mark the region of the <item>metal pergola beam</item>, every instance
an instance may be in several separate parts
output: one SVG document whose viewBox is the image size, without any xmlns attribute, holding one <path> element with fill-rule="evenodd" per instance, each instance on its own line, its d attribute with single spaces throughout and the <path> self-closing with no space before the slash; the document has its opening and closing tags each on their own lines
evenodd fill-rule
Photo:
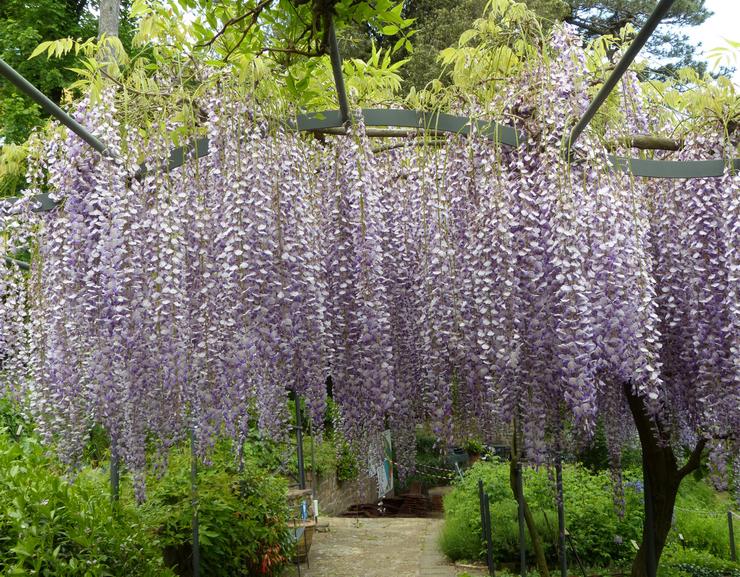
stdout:
<svg viewBox="0 0 740 577">
<path fill-rule="evenodd" d="M 639 52 L 653 33 L 660 22 L 671 8 L 675 0 L 660 0 L 657 6 L 626 51 L 575 127 L 571 131 L 567 145 L 568 153 L 572 150 L 573 145 L 625 73 Z"/>
<path fill-rule="evenodd" d="M 437 136 L 443 133 L 452 133 L 460 135 L 477 135 L 508 146 L 517 147 L 527 137 L 511 127 L 494 122 L 452 115 L 441 112 L 422 112 L 398 109 L 362 109 L 364 124 L 369 127 L 385 127 L 368 130 L 368 135 L 383 137 L 408 137 L 410 133 L 395 131 L 388 127 L 401 127 L 413 129 L 416 136 L 422 132 Z M 726 169 L 740 171 L 740 160 L 667 161 L 627 158 L 607 155 L 614 169 L 640 177 L 670 178 L 721 177 Z M 286 123 L 291 130 L 334 134 L 346 134 L 349 120 L 349 106 L 342 74 L 341 61 L 333 21 L 330 21 L 329 38 L 331 59 L 340 109 L 299 115 L 295 122 Z M 582 131 L 611 91 L 671 5 L 674 0 L 662 0 L 625 54 L 616 68 L 571 134 L 571 145 Z M 107 146 L 71 117 L 4 61 L 0 58 L 0 74 L 100 153 L 110 155 Z M 191 145 L 172 148 L 167 164 L 159 169 L 173 170 L 185 164 L 188 159 L 203 157 L 210 153 L 208 138 L 196 138 Z M 56 205 L 45 193 L 34 198 L 41 204 L 35 210 L 44 212 L 52 210 Z M 141 179 L 152 169 L 142 164 L 133 177 Z M 8 198 L 3 200 L 12 202 L 18 199 Z"/>
<path fill-rule="evenodd" d="M 104 155 L 109 155 L 108 147 L 57 105 L 41 92 L 31 83 L 8 64 L 4 60 L 0 59 L 0 74 L 17 87 L 20 91 L 28 96 L 41 106 L 43 110 L 54 117 L 71 130 L 96 150 Z"/>
<path fill-rule="evenodd" d="M 339 107 L 343 125 L 350 123 L 350 110 L 343 76 L 342 61 L 335 30 L 333 18 L 329 15 L 329 26 L 328 35 L 331 65 L 336 88 Z"/>
</svg>

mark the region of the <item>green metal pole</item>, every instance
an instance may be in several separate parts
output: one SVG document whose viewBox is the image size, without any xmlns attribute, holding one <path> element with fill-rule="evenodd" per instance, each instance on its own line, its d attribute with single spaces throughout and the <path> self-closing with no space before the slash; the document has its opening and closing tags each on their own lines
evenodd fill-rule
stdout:
<svg viewBox="0 0 740 577">
<path fill-rule="evenodd" d="M 566 535 L 564 503 L 563 481 L 562 474 L 562 456 L 558 455 L 558 459 L 555 466 L 556 472 L 557 514 L 558 512 L 558 526 L 559 558 L 561 577 L 567 577 Z"/>
<path fill-rule="evenodd" d="M 97 151 L 105 155 L 110 155 L 108 147 L 76 121 L 57 105 L 41 92 L 32 84 L 2 59 L 0 59 L 0 74 L 19 89 L 23 93 L 27 95 L 43 108 L 42 109 L 54 117 L 80 137 Z"/>
<path fill-rule="evenodd" d="M 8 256 L 3 257 L 5 258 L 6 263 L 15 265 L 19 267 L 20 269 L 25 270 L 29 270 L 30 268 L 30 264 L 23 261 L 18 260 Z"/>
<path fill-rule="evenodd" d="M 297 456 L 298 466 L 298 477 L 299 489 L 306 489 L 305 469 L 303 447 L 303 441 L 301 401 L 300 395 L 296 391 L 295 396 L 295 407 L 296 429 Z"/>
<path fill-rule="evenodd" d="M 194 428 L 191 428 L 190 433 L 191 463 L 191 483 L 192 531 L 192 577 L 200 577 L 200 553 L 199 530 L 199 520 L 198 509 L 199 505 L 198 498 L 197 475 L 197 453 L 196 440 Z"/>
<path fill-rule="evenodd" d="M 661 0 L 653 12 L 639 32 L 597 94 L 582 117 L 571 132 L 568 143 L 568 151 L 570 151 L 575 142 L 607 98 L 626 71 L 644 45 L 653 33 L 660 22 L 671 8 L 675 0 Z"/>
<path fill-rule="evenodd" d="M 342 124 L 346 125 L 350 121 L 349 105 L 345 86 L 343 76 L 341 56 L 339 52 L 338 42 L 336 36 L 333 18 L 329 18 L 329 39 L 330 57 L 340 110 Z"/>
<path fill-rule="evenodd" d="M 523 483 L 521 464 L 517 462 L 515 472 L 516 477 L 515 482 L 518 505 L 518 517 L 519 539 L 520 561 L 520 573 L 521 577 L 527 577 L 525 533 L 525 519 L 524 506 Z"/>
<path fill-rule="evenodd" d="M 116 448 L 114 447 L 111 452 L 110 465 L 111 498 L 112 503 L 114 507 L 118 504 L 120 497 L 120 466 L 118 453 Z"/>
</svg>

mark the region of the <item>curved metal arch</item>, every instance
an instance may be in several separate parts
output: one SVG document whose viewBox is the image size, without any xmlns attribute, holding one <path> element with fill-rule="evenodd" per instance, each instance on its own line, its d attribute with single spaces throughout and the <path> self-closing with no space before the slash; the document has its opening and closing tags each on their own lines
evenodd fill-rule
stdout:
<svg viewBox="0 0 740 577">
<path fill-rule="evenodd" d="M 526 135 L 509 126 L 490 121 L 473 119 L 440 112 L 421 112 L 402 109 L 362 109 L 363 119 L 366 127 L 398 127 L 466 135 L 474 133 L 504 145 L 515 147 L 526 140 Z M 614 155 L 607 155 L 614 169 L 637 176 L 655 178 L 682 178 L 721 177 L 731 165 L 735 171 L 740 171 L 740 159 L 735 159 L 731 163 L 723 160 L 674 161 L 627 158 Z M 293 129 L 306 132 L 345 128 L 340 109 L 298 115 L 296 121 L 287 124 Z M 168 164 L 168 170 L 172 170 L 182 165 L 190 157 L 201 157 L 210 153 L 207 138 L 196 139 L 193 145 L 173 149 Z M 142 176 L 146 173 L 142 167 L 136 176 Z"/>
<path fill-rule="evenodd" d="M 420 112 L 401 109 L 362 109 L 364 124 L 369 127 L 398 127 L 465 135 L 473 133 L 507 146 L 516 147 L 527 138 L 512 127 L 494 122 L 474 119 L 437 112 Z M 615 155 L 607 155 L 613 169 L 640 177 L 657 178 L 693 178 L 722 177 L 727 168 L 740 174 L 740 158 L 729 162 L 721 160 L 671 161 L 620 157 Z M 320 112 L 299 115 L 295 122 L 287 123 L 291 129 L 305 132 L 345 128 L 340 110 L 328 110 Z M 211 151 L 208 138 L 198 138 L 192 144 L 172 149 L 165 168 L 170 171 L 182 166 L 190 159 L 208 156 Z M 36 211 L 45 212 L 52 210 L 56 205 L 45 193 L 35 197 L 40 204 Z M 133 177 L 142 179 L 151 169 L 142 164 Z M 11 202 L 16 199 L 6 198 Z"/>
</svg>

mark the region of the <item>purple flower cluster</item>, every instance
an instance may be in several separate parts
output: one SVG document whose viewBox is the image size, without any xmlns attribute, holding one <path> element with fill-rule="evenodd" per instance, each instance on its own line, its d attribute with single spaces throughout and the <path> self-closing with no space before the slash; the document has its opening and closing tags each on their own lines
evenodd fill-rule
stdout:
<svg viewBox="0 0 740 577">
<path fill-rule="evenodd" d="M 512 91 L 507 107 L 533 113 L 524 121 L 531 135 L 519 148 L 506 150 L 474 134 L 427 147 L 411 140 L 374 153 L 358 117 L 349 136 L 321 141 L 286 130 L 263 117 L 260 107 L 223 87 L 200 101 L 212 153 L 171 172 L 153 170 L 140 181 L 131 177 L 142 157 L 153 168 L 167 160 L 170 125 L 145 137 L 127 135 L 117 124 L 113 94 L 99 107 L 79 107 L 81 121 L 96 126 L 118 160 L 103 159 L 72 137 L 51 139 L 31 167 L 29 196 L 47 188 L 64 201 L 57 210 L 41 217 L 30 212 L 28 199 L 3 216 L 6 245 L 32 237 L 37 251 L 28 277 L 9 264 L 0 265 L 0 339 L 4 386 L 28 398 L 42 433 L 71 461 L 78 455 L 90 425 L 98 422 L 109 432 L 113 449 L 140 475 L 152 439 L 164 449 L 194 429 L 202 452 L 218 434 L 241 439 L 252 421 L 274 437 L 286 433 L 286 396 L 291 389 L 305 398 L 317 428 L 321 424 L 329 374 L 341 415 L 339 426 L 364 458 L 376 459 L 380 431 L 391 427 L 402 474 L 413 468 L 415 425 L 426 421 L 446 443 L 474 429 L 490 439 L 514 422 L 529 460 L 541 462 L 571 437 L 585 443 L 602 418 L 615 467 L 630 430 L 625 386 L 642 397 L 651 416 L 676 439 L 716 437 L 713 462 L 718 471 L 738 455 L 740 400 L 740 185 L 737 175 L 684 181 L 634 179 L 610 170 L 605 149 L 588 133 L 578 143 L 574 162 L 565 161 L 561 145 L 587 103 L 583 51 L 568 30 L 556 30 L 551 46 L 556 56 L 522 78 L 533 85 L 545 77 L 552 89 Z M 637 82 L 628 77 L 622 93 L 631 106 L 626 122 L 638 130 L 649 125 Z M 681 154 L 693 158 L 727 155 L 720 138 L 692 139 Z"/>
</svg>

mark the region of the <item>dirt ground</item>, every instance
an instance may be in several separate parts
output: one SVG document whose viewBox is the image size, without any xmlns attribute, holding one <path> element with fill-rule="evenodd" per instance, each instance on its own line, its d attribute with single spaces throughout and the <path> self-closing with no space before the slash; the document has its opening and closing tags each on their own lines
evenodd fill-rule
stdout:
<svg viewBox="0 0 740 577">
<path fill-rule="evenodd" d="M 377 518 L 373 519 L 333 518 L 320 518 L 319 527 L 329 525 L 326 529 L 315 533 L 309 555 L 309 564 L 301 564 L 300 577 L 456 577 L 465 572 L 474 577 L 486 575 L 482 571 L 459 567 L 449 563 L 438 550 L 437 540 L 443 521 L 435 518 Z M 299 573 L 294 565 L 285 573 L 285 577 L 296 577 Z"/>
</svg>

